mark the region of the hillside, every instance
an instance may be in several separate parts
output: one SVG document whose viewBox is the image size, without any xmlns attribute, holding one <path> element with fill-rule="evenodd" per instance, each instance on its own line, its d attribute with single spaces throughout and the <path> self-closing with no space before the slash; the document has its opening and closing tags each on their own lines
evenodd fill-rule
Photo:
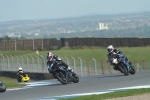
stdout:
<svg viewBox="0 0 150 100">
<path fill-rule="evenodd" d="M 50 38 L 73 37 L 91 37 L 95 36 L 102 37 L 107 37 L 111 35 L 111 36 L 116 37 L 150 37 L 148 33 L 149 33 L 150 21 L 150 12 L 146 12 L 146 13 L 123 14 L 117 15 L 101 15 L 85 16 L 74 18 L 58 19 L 54 19 L 34 20 L 22 20 L 6 22 L 1 22 L 0 25 L 0 37 L 8 36 L 11 37 L 16 37 L 35 38 Z M 101 30 L 99 24 L 100 23 L 107 24 L 108 28 L 108 30 Z"/>
</svg>

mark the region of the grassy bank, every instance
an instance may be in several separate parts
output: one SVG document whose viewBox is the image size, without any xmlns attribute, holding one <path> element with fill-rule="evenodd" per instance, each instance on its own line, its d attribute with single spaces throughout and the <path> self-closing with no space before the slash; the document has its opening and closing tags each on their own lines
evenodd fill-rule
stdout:
<svg viewBox="0 0 150 100">
<path fill-rule="evenodd" d="M 63 48 L 59 50 L 49 50 L 50 51 L 53 52 L 54 55 L 58 55 L 62 57 L 64 60 L 65 58 L 65 56 L 69 58 L 71 58 L 72 55 L 74 58 L 81 57 L 83 59 L 91 58 L 95 58 L 97 60 L 102 60 L 106 61 L 107 59 L 107 52 L 106 48 L 94 47 L 74 47 L 72 48 Z M 132 61 L 142 62 L 143 60 L 147 62 L 150 62 L 150 57 L 149 50 L 150 52 L 150 47 L 119 47 L 119 49 L 123 51 L 124 55 L 125 55 Z M 35 51 L 0 51 L 0 54 L 6 55 L 10 56 L 9 55 L 13 56 L 17 55 L 26 56 L 31 56 L 35 57 L 36 53 L 36 49 Z M 47 52 L 48 52 L 48 49 L 47 51 L 39 51 L 39 55 L 43 55 L 43 57 L 45 57 Z"/>
<path fill-rule="evenodd" d="M 150 88 L 144 88 L 142 89 L 136 89 L 130 90 L 120 91 L 109 93 L 97 95 L 84 96 L 72 98 L 65 98 L 59 100 L 102 100 L 111 98 L 124 97 L 136 95 L 147 94 L 145 93 L 150 93 Z"/>
<path fill-rule="evenodd" d="M 6 85 L 7 89 L 10 88 L 21 87 L 26 85 L 24 84 L 18 84 L 17 80 L 12 78 L 6 77 L 4 77 L 0 76 L 0 80 Z"/>
</svg>

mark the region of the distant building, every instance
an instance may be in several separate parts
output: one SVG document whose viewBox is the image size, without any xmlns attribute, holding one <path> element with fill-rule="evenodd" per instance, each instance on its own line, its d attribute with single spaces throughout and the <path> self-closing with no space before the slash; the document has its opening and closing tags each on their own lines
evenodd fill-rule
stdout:
<svg viewBox="0 0 150 100">
<path fill-rule="evenodd" d="M 108 30 L 108 26 L 107 23 L 99 23 L 99 30 Z"/>
<path fill-rule="evenodd" d="M 8 33 L 7 36 L 10 37 L 15 37 L 17 36 L 13 33 Z"/>
</svg>

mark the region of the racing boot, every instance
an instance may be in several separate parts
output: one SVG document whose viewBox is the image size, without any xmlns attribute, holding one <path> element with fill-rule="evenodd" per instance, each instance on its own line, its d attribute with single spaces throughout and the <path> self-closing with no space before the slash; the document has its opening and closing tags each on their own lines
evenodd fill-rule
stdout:
<svg viewBox="0 0 150 100">
<path fill-rule="evenodd" d="M 73 72 L 74 71 L 70 68 L 72 67 L 68 67 L 69 72 Z"/>
<path fill-rule="evenodd" d="M 114 70 L 118 70 L 117 69 L 114 65 L 113 68 Z"/>
<path fill-rule="evenodd" d="M 69 72 L 73 72 L 73 69 L 72 71 L 71 66 L 70 68 L 66 62 L 65 65 Z"/>
<path fill-rule="evenodd" d="M 125 57 L 125 60 L 130 64 L 128 65 L 132 65 L 132 61 L 131 63 L 127 57 Z"/>
<path fill-rule="evenodd" d="M 128 61 L 131 66 L 132 64 L 132 62 Z"/>
</svg>

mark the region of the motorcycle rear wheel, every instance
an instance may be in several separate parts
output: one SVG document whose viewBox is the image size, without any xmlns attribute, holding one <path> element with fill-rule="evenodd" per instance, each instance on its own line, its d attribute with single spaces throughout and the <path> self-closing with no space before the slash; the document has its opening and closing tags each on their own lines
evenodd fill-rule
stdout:
<svg viewBox="0 0 150 100">
<path fill-rule="evenodd" d="M 135 70 L 133 66 L 132 65 L 129 73 L 132 75 L 135 74 Z"/>
<path fill-rule="evenodd" d="M 78 83 L 79 82 L 79 78 L 78 75 L 74 74 L 76 75 L 73 75 L 74 80 L 73 81 L 74 83 Z"/>
</svg>

